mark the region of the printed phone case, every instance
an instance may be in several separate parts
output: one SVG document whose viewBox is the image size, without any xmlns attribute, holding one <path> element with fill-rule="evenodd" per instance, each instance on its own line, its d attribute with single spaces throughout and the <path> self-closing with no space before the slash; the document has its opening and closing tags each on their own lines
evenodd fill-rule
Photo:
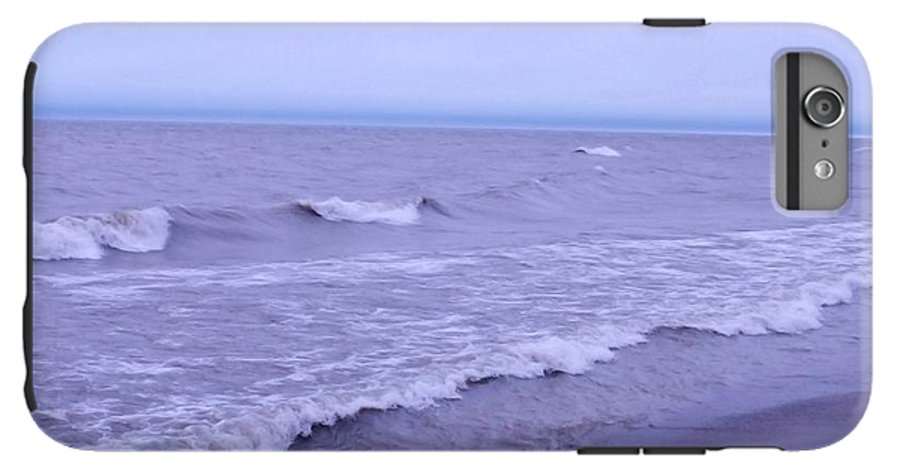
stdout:
<svg viewBox="0 0 900 476">
<path fill-rule="evenodd" d="M 865 61 L 847 39 L 821 26 L 774 24 L 643 25 L 635 24 L 514 25 L 187 25 L 96 24 L 70 27 L 50 37 L 35 53 L 26 81 L 26 170 L 29 181 L 29 295 L 25 312 L 27 399 L 36 424 L 52 439 L 74 448 L 112 450 L 288 450 L 339 449 L 689 451 L 738 445 L 811 450 L 838 441 L 855 427 L 868 402 L 871 374 L 871 97 Z M 843 207 L 828 213 L 786 212 L 774 198 L 774 63 L 787 51 L 817 52 L 839 65 L 848 83 L 850 195 Z"/>
</svg>

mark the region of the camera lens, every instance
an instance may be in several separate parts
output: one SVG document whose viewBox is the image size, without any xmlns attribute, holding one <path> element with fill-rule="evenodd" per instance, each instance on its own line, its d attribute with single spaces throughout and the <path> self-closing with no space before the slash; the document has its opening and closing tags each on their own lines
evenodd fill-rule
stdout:
<svg viewBox="0 0 900 476">
<path fill-rule="evenodd" d="M 834 90 L 827 87 L 821 86 L 813 89 L 807 93 L 804 103 L 805 112 L 810 121 L 817 126 L 825 128 L 829 128 L 834 126 L 841 121 L 845 113 L 845 106 L 843 98 Z"/>
</svg>

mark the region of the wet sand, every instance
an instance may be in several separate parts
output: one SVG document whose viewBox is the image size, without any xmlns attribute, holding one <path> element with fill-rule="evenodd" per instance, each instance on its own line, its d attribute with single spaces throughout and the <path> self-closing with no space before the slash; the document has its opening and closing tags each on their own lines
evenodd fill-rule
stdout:
<svg viewBox="0 0 900 476">
<path fill-rule="evenodd" d="M 808 399 L 777 406 L 757 411 L 703 420 L 701 415 L 696 425 L 679 427 L 662 425 L 656 425 L 638 429 L 624 430 L 598 436 L 596 446 L 650 446 L 673 447 L 699 447 L 713 449 L 732 447 L 771 447 L 783 449 L 812 449 L 824 447 L 837 442 L 849 433 L 858 423 L 868 401 L 869 393 L 859 392 Z"/>
</svg>

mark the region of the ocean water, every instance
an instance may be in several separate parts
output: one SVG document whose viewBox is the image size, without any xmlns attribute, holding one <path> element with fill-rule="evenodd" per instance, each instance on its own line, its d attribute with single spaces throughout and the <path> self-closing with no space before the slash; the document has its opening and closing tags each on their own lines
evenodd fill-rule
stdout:
<svg viewBox="0 0 900 476">
<path fill-rule="evenodd" d="M 767 136 L 564 131 L 115 122 L 37 121 L 33 169 L 34 365 L 38 423 L 52 437 L 71 446 L 106 449 L 286 449 L 295 439 L 367 409 L 422 408 L 469 396 L 466 387 L 498 376 L 539 380 L 557 372 L 577 376 L 610 362 L 624 349 L 653 343 L 649 336 L 666 328 L 707 331 L 710 337 L 776 334 L 802 337 L 828 325 L 822 310 L 852 303 L 871 286 L 870 145 L 866 139 L 853 141 L 851 199 L 839 213 L 824 217 L 788 217 L 775 210 L 771 196 L 772 139 Z M 596 421 L 631 421 L 648 410 L 621 405 L 596 409 Z M 691 401 L 699 390 L 688 374 L 680 385 L 666 385 L 662 401 Z M 544 428 L 539 410 L 515 439 L 538 438 Z M 859 360 L 860 345 L 850 341 L 834 351 Z"/>
</svg>

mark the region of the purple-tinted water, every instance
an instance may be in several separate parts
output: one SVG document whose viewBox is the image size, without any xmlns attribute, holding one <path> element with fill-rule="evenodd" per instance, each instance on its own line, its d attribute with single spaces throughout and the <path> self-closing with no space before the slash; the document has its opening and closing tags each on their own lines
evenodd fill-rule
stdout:
<svg viewBox="0 0 900 476">
<path fill-rule="evenodd" d="M 869 143 L 854 141 L 852 200 L 832 217 L 788 218 L 775 210 L 771 196 L 771 138 L 764 136 L 643 134 L 555 131 L 38 121 L 35 131 L 34 184 L 34 356 L 38 422 L 55 439 L 82 448 L 286 448 L 297 435 L 368 408 L 422 408 L 447 399 L 466 398 L 465 383 L 497 376 L 537 379 L 554 370 L 580 376 L 663 328 L 691 328 L 725 335 L 797 334 L 796 345 L 809 346 L 801 337 L 828 324 L 821 307 L 856 301 L 858 289 L 870 287 Z M 693 402 L 703 379 L 688 372 L 679 383 L 648 390 L 660 402 Z M 636 398 L 634 404 L 595 409 L 598 423 L 647 419 L 649 400 Z M 863 362 L 868 346 L 852 339 L 826 351 Z M 547 423 L 539 413 L 513 439 L 538 438 Z"/>
</svg>

